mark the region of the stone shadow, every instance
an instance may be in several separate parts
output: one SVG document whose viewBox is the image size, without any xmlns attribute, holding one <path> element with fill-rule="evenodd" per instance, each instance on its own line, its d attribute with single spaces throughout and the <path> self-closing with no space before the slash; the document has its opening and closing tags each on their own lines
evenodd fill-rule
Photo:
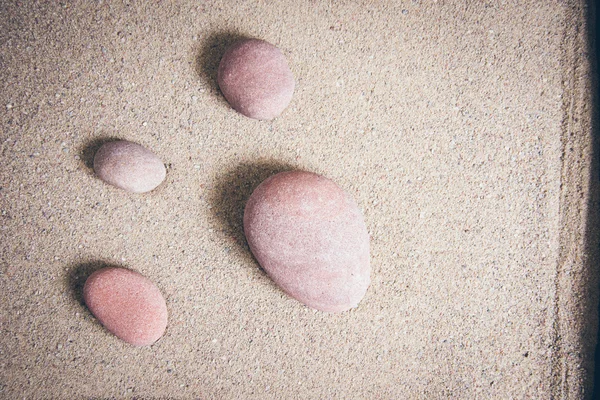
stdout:
<svg viewBox="0 0 600 400">
<path fill-rule="evenodd" d="M 86 262 L 75 265 L 72 269 L 71 268 L 65 277 L 67 286 L 72 296 L 72 298 L 82 306 L 85 307 L 85 303 L 83 297 L 83 289 L 85 282 L 90 275 L 94 272 L 105 267 L 118 267 L 120 266 L 101 261 L 89 261 L 91 262 Z"/>
<path fill-rule="evenodd" d="M 226 50 L 234 43 L 240 40 L 249 38 L 251 37 L 235 31 L 223 31 L 213 33 L 208 36 L 202 41 L 195 60 L 195 69 L 197 74 L 207 85 L 214 96 L 219 98 L 221 101 L 226 102 L 219 89 L 217 81 L 217 72 L 220 61 Z"/>
<path fill-rule="evenodd" d="M 259 161 L 251 163 L 242 163 L 225 172 L 217 177 L 214 187 L 213 193 L 210 199 L 211 208 L 220 228 L 233 237 L 241 250 L 245 252 L 249 250 L 243 230 L 243 217 L 245 205 L 255 188 L 263 181 L 267 178 L 277 173 L 297 169 L 296 167 L 286 163 L 275 161 Z"/>
<path fill-rule="evenodd" d="M 111 141 L 124 140 L 113 136 L 103 136 L 98 138 L 93 139 L 85 143 L 78 151 L 80 157 L 80 161 L 86 169 L 87 173 L 93 176 L 95 175 L 93 168 L 94 157 L 99 148 L 104 144 Z"/>
</svg>

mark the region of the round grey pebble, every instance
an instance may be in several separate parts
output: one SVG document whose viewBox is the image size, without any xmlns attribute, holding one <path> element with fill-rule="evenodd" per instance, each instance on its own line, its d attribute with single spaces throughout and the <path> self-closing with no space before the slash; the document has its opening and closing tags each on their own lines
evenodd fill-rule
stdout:
<svg viewBox="0 0 600 400">
<path fill-rule="evenodd" d="M 114 186 L 127 191 L 135 193 L 141 193 L 148 192 L 154 189 L 162 183 L 166 176 L 166 168 L 160 159 L 152 152 L 139 144 L 123 140 L 117 141 L 109 142 L 101 146 L 95 155 L 94 160 L 94 170 L 98 177 L 104 181 Z"/>
</svg>

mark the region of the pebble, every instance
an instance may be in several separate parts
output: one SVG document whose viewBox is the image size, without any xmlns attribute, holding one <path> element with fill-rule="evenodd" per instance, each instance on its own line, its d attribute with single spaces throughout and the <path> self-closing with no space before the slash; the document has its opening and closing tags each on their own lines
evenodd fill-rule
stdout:
<svg viewBox="0 0 600 400">
<path fill-rule="evenodd" d="M 254 191 L 246 204 L 243 221 L 245 234 L 250 248 L 258 262 L 276 284 L 287 294 L 313 309 L 328 312 L 342 312 L 356 307 L 365 294 L 370 282 L 369 237 L 362 214 L 353 198 L 332 181 L 317 174 L 301 171 L 289 171 L 274 175 L 262 182 Z"/>
<path fill-rule="evenodd" d="M 285 58 L 279 49 L 266 41 L 255 39 L 244 39 L 233 44 L 225 53 L 220 62 L 217 75 L 218 84 L 224 96 L 235 110 L 248 117 L 261 120 L 270 120 L 281 114 L 291 101 L 295 85 L 294 78 Z"/>
<path fill-rule="evenodd" d="M 123 140 L 109 142 L 103 145 L 97 152 L 94 158 L 94 169 L 98 177 L 104 181 L 112 185 L 130 192 L 139 193 L 147 192 L 152 190 L 162 183 L 166 176 L 166 168 L 160 159 L 153 153 L 144 147 L 136 143 Z"/>
<path fill-rule="evenodd" d="M 122 340 L 135 346 L 145 346 L 153 344 L 164 334 L 167 324 L 167 310 L 165 301 L 160 291 L 149 279 L 138 273 L 124 268 L 107 267 L 96 271 L 89 276 L 85 283 L 83 291 L 84 301 L 92 313 L 106 329 Z"/>
</svg>

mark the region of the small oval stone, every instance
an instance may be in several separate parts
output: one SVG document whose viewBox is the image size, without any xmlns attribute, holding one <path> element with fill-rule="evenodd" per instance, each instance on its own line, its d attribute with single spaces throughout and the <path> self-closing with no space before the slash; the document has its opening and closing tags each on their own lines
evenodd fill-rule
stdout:
<svg viewBox="0 0 600 400">
<path fill-rule="evenodd" d="M 164 334 L 167 324 L 167 310 L 165 301 L 159 289 L 149 279 L 138 273 L 124 268 L 106 267 L 91 274 L 86 281 L 83 290 L 84 301 L 92 313 L 106 329 L 122 340 L 135 346 L 145 346 L 153 344 Z"/>
<path fill-rule="evenodd" d="M 255 39 L 244 39 L 233 44 L 225 53 L 221 59 L 217 74 L 218 85 L 226 99 L 235 110 L 248 117 L 261 120 L 270 120 L 281 114 L 291 101 L 295 85 L 294 78 L 285 58 L 279 49 L 266 41 Z"/>
<path fill-rule="evenodd" d="M 102 145 L 95 155 L 94 160 L 94 170 L 98 177 L 104 181 L 112 185 L 130 192 L 139 193 L 147 192 L 154 189 L 162 183 L 166 176 L 166 168 L 160 159 L 152 152 L 139 144 L 123 140 L 109 142 Z"/>
<path fill-rule="evenodd" d="M 243 223 L 245 233 L 250 249 L 261 266 L 279 287 L 290 296 L 312 308 L 327 312 L 341 312 L 356 307 L 365 294 L 370 282 L 369 237 L 362 214 L 353 198 L 332 181 L 320 175 L 303 171 L 290 171 L 276 174 L 262 182 L 254 191 L 246 204 Z"/>
</svg>

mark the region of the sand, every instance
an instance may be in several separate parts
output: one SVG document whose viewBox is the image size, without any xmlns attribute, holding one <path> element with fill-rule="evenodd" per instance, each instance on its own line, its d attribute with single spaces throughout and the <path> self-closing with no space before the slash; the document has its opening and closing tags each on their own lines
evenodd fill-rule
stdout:
<svg viewBox="0 0 600 400">
<path fill-rule="evenodd" d="M 593 176 L 591 84 L 585 7 L 581 1 L 311 1 L 213 1 L 202 2 L 2 2 L 0 8 L 0 311 L 0 398 L 85 398 L 274 399 L 590 398 L 597 324 L 597 284 L 595 212 L 597 176 Z M 325 175 L 353 194 L 364 213 L 371 238 L 372 283 L 359 308 L 336 316 L 313 311 L 282 293 L 260 269 L 247 248 L 241 224 L 244 203 L 255 186 L 271 174 L 288 169 L 303 169 Z M 82 283 L 91 272 L 106 265 L 130 267 L 155 282 L 166 298 L 170 319 L 165 335 L 152 347 L 134 348 L 108 333 L 82 304 Z M 263 38 L 283 50 L 297 81 L 294 98 L 282 115 L 270 122 L 249 119 L 232 110 L 216 86 L 216 67 L 227 45 L 242 37 Z M 134 196 L 95 178 L 90 164 L 99 145 L 115 138 L 138 142 L 157 154 L 167 165 L 167 180 L 155 191 Z"/>
</svg>

